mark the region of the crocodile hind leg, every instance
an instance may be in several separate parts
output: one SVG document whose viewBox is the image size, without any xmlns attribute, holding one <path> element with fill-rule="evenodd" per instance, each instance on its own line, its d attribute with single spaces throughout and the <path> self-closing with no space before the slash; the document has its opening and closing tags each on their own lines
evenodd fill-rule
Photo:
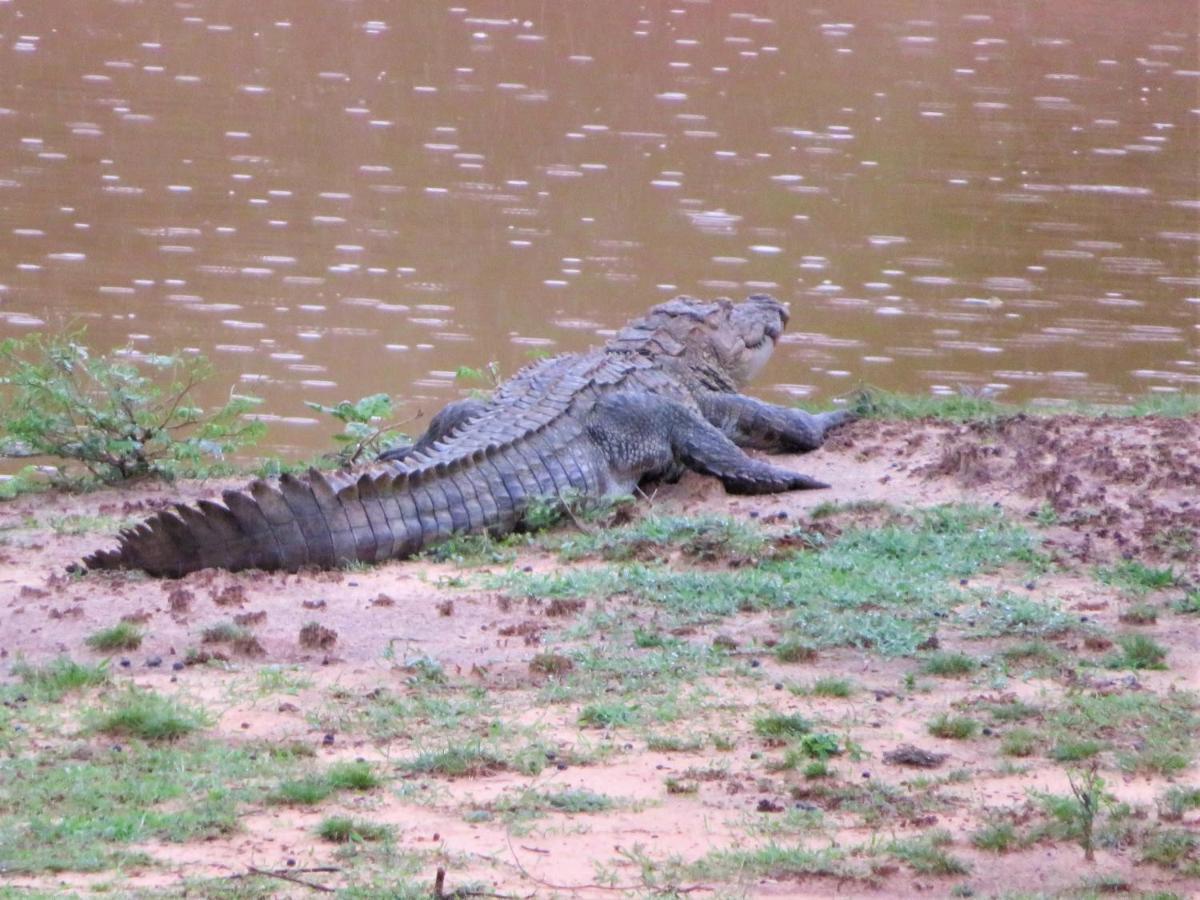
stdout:
<svg viewBox="0 0 1200 900">
<path fill-rule="evenodd" d="M 698 396 L 698 403 L 705 418 L 739 446 L 762 450 L 775 453 L 808 452 L 819 448 L 830 430 L 857 419 L 858 415 L 848 409 L 815 414 L 792 408 L 770 404 L 740 394 L 707 392 Z"/>
<path fill-rule="evenodd" d="M 643 477 L 658 477 L 669 474 L 681 464 L 691 470 L 720 479 L 727 490 L 733 493 L 756 494 L 822 488 L 830 486 L 808 476 L 749 457 L 719 429 L 690 407 L 660 395 L 640 392 L 622 392 L 602 398 L 593 409 L 588 426 L 588 434 L 601 450 L 617 480 L 635 484 Z"/>
<path fill-rule="evenodd" d="M 388 450 L 376 457 L 380 461 L 402 461 L 414 454 L 428 449 L 477 417 L 486 409 L 486 403 L 476 399 L 466 399 L 450 403 L 433 417 L 425 433 L 413 444 Z"/>
</svg>

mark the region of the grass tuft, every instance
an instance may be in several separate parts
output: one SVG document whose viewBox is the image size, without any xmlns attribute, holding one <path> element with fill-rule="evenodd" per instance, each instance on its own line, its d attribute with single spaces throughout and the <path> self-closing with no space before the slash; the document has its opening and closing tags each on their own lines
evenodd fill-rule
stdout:
<svg viewBox="0 0 1200 900">
<path fill-rule="evenodd" d="M 952 842 L 949 833 L 944 830 L 936 829 L 918 838 L 894 842 L 888 846 L 888 853 L 912 867 L 919 875 L 959 875 L 969 873 L 969 866 L 946 852 L 943 848 Z"/>
<path fill-rule="evenodd" d="M 335 843 L 359 843 L 388 841 L 393 834 L 389 827 L 343 816 L 326 817 L 317 827 L 317 834 L 325 840 Z"/>
<path fill-rule="evenodd" d="M 615 702 L 595 703 L 586 705 L 582 708 L 578 717 L 579 724 L 586 727 L 611 728 L 630 725 L 637 719 L 636 711 L 631 707 L 623 703 Z"/>
<path fill-rule="evenodd" d="M 963 653 L 951 652 L 936 652 L 925 660 L 921 671 L 925 674 L 946 677 L 961 677 L 974 673 L 978 667 L 978 663 L 971 657 Z"/>
<path fill-rule="evenodd" d="M 1179 585 L 1179 575 L 1172 569 L 1165 569 L 1148 566 L 1136 560 L 1126 560 L 1112 567 L 1100 568 L 1096 574 L 1101 582 L 1127 591 L 1134 594 L 1139 595 Z"/>
<path fill-rule="evenodd" d="M 928 730 L 931 735 L 940 738 L 962 740 L 974 737 L 978 731 L 980 726 L 978 721 L 968 717 L 954 716 L 947 713 L 939 715 L 929 723 Z"/>
<path fill-rule="evenodd" d="M 1050 758 L 1059 762 L 1075 762 L 1087 759 L 1098 754 L 1103 750 L 1105 745 L 1099 741 L 1087 738 L 1063 738 L 1055 743 L 1050 752 Z"/>
<path fill-rule="evenodd" d="M 137 649 L 141 645 L 144 635 L 140 628 L 129 622 L 120 622 L 115 625 L 96 632 L 87 638 L 85 642 L 91 648 L 99 652 L 113 652 Z"/>
<path fill-rule="evenodd" d="M 365 791 L 374 789 L 380 785 L 381 781 L 373 771 L 369 763 L 360 760 L 337 763 L 330 767 L 326 774 L 327 781 L 335 789 L 342 790 Z"/>
<path fill-rule="evenodd" d="M 804 663 L 816 661 L 818 654 L 817 649 L 806 642 L 791 639 L 780 642 L 774 649 L 774 655 L 779 662 L 786 663 Z"/>
<path fill-rule="evenodd" d="M 1200 809 L 1200 786 L 1194 786 L 1174 785 L 1165 792 L 1158 802 L 1159 814 L 1160 818 L 1169 821 L 1177 821 L 1187 812 L 1194 809 Z"/>
<path fill-rule="evenodd" d="M 1116 642 L 1122 651 L 1120 655 L 1115 655 L 1106 661 L 1111 668 L 1125 668 L 1137 670 L 1157 670 L 1166 669 L 1167 649 L 1151 638 L 1140 634 L 1126 634 L 1117 637 Z"/>
<path fill-rule="evenodd" d="M 984 827 L 972 834 L 971 841 L 976 848 L 1004 854 L 1017 844 L 1017 835 L 1013 824 L 1009 822 L 997 822 Z"/>
<path fill-rule="evenodd" d="M 92 730 L 115 735 L 124 735 L 150 741 L 169 741 L 176 740 L 202 728 L 208 723 L 209 717 L 202 711 L 156 693 L 131 687 L 120 693 L 106 709 L 92 713 L 86 717 Z"/>
<path fill-rule="evenodd" d="M 778 739 L 789 739 L 799 737 L 811 731 L 811 723 L 799 714 L 773 714 L 755 719 L 753 728 L 757 734 L 763 737 Z"/>
<path fill-rule="evenodd" d="M 1034 754 L 1041 740 L 1040 736 L 1035 732 L 1026 728 L 1016 728 L 1004 735 L 1001 744 L 1000 750 L 1003 755 L 1017 757 L 1027 757 Z"/>
<path fill-rule="evenodd" d="M 69 692 L 107 683 L 109 679 L 107 664 L 90 665 L 77 663 L 66 657 L 60 657 L 41 667 L 34 667 L 24 663 L 19 663 L 13 667 L 13 674 L 20 678 L 25 690 L 32 696 L 53 702 L 60 699 Z"/>
<path fill-rule="evenodd" d="M 408 770 L 417 773 L 439 775 L 452 778 L 485 776 L 508 768 L 505 761 L 490 751 L 477 744 L 449 747 L 443 750 L 422 753 L 405 765 Z"/>
<path fill-rule="evenodd" d="M 810 689 L 810 693 L 814 696 L 843 699 L 851 697 L 857 689 L 850 679 L 831 677 L 823 677 L 814 682 Z"/>
<path fill-rule="evenodd" d="M 332 794 L 334 789 L 327 779 L 319 776 L 309 776 L 302 778 L 284 781 L 268 797 L 268 802 L 281 805 L 308 806 L 319 804 Z"/>
</svg>

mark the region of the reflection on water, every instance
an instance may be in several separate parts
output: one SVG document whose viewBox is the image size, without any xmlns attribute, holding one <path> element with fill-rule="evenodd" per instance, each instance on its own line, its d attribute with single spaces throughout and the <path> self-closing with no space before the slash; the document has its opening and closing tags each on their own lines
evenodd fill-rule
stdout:
<svg viewBox="0 0 1200 900">
<path fill-rule="evenodd" d="M 386 389 L 427 412 L 459 393 L 453 370 L 494 360 L 511 373 L 534 352 L 583 349 L 650 303 L 682 291 L 711 296 L 769 290 L 792 304 L 793 326 L 759 389 L 764 396 L 832 396 L 866 382 L 911 392 L 990 386 L 1011 398 L 1083 396 L 1104 401 L 1147 390 L 1196 390 L 1200 382 L 1200 194 L 1197 175 L 1200 69 L 1194 2 L 841 2 L 825 7 L 794 2 L 392 4 L 381 0 L 140 3 L 0 0 L 0 316 L 9 335 L 82 319 L 95 343 L 152 352 L 192 346 L 212 356 L 229 382 L 267 399 L 277 443 L 313 448 L 323 441 L 301 401 L 329 402 Z"/>
</svg>

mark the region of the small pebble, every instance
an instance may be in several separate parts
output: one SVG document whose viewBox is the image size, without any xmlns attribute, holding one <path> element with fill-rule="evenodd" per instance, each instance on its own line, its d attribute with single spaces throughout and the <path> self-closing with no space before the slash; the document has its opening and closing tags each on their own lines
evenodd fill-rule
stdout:
<svg viewBox="0 0 1200 900">
<path fill-rule="evenodd" d="M 869 779 L 872 777 L 871 776 L 870 772 L 864 771 L 862 774 L 862 778 L 865 779 Z"/>
<path fill-rule="evenodd" d="M 775 683 L 774 686 L 775 691 L 779 691 L 783 690 L 784 686 L 782 683 Z"/>
<path fill-rule="evenodd" d="M 756 668 L 761 666 L 760 660 L 754 659 L 749 661 L 749 666 L 752 668 Z"/>
<path fill-rule="evenodd" d="M 163 659 L 159 656 L 152 656 L 146 660 L 145 666 L 152 668 L 156 668 L 162 665 Z"/>
<path fill-rule="evenodd" d="M 326 733 L 322 740 L 323 745 L 330 746 L 334 744 L 335 740 L 335 735 L 332 733 Z"/>
<path fill-rule="evenodd" d="M 122 658 L 119 663 L 122 668 L 130 668 L 132 664 L 130 660 L 126 658 Z"/>
<path fill-rule="evenodd" d="M 556 766 L 557 771 L 565 771 L 568 767 L 566 763 L 559 762 Z"/>
<path fill-rule="evenodd" d="M 175 671 L 181 671 L 185 668 L 185 664 L 181 661 L 176 661 L 172 663 L 172 669 Z"/>
</svg>

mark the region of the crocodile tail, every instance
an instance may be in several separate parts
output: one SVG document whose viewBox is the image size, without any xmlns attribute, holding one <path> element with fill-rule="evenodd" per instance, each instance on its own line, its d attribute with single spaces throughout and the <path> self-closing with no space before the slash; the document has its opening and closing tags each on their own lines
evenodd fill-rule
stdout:
<svg viewBox="0 0 1200 900">
<path fill-rule="evenodd" d="M 225 491 L 220 502 L 203 500 L 193 505 L 179 504 L 119 533 L 117 548 L 97 551 L 82 560 L 87 570 L 142 569 L 154 576 L 179 577 L 202 568 L 219 567 L 234 571 L 250 568 L 295 571 L 305 567 L 329 568 L 355 561 L 370 562 L 415 553 L 434 536 L 427 533 L 409 496 L 409 475 L 386 466 L 352 478 L 311 470 L 302 478 L 286 474 L 274 483 L 256 479 L 246 489 Z"/>
</svg>

